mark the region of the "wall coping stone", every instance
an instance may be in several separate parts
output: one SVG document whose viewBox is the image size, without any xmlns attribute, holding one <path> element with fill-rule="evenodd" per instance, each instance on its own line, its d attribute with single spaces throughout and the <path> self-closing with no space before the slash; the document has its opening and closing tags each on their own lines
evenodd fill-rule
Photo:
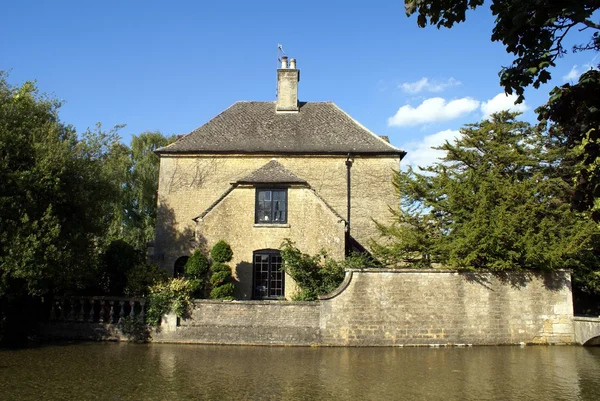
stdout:
<svg viewBox="0 0 600 401">
<path fill-rule="evenodd" d="M 203 299 L 196 299 L 192 302 L 199 304 L 231 304 L 254 305 L 261 305 L 284 306 L 303 306 L 301 305 L 317 307 L 320 304 L 316 301 L 291 301 L 283 299 L 281 300 L 225 300 Z"/>
<path fill-rule="evenodd" d="M 596 317 L 588 316 L 574 316 L 573 319 L 575 321 L 589 322 L 600 323 L 600 316 Z"/>
<path fill-rule="evenodd" d="M 475 274 L 496 274 L 500 273 L 521 274 L 539 274 L 543 275 L 549 272 L 547 272 L 527 269 L 516 271 L 497 272 L 485 270 L 476 271 L 472 270 L 449 269 L 443 268 L 429 268 L 425 269 L 411 268 L 358 268 L 356 269 L 347 269 L 346 272 L 375 273 L 452 273 Z M 551 272 L 557 273 L 562 272 L 573 272 L 569 269 L 558 269 Z"/>
<path fill-rule="evenodd" d="M 347 269 L 344 279 L 340 285 L 334 290 L 328 294 L 320 295 L 318 297 L 319 300 L 326 300 L 331 299 L 337 296 L 343 292 L 349 285 L 352 280 L 353 273 L 356 271 L 361 272 L 367 269 Z M 375 269 L 369 269 L 372 270 L 377 270 Z"/>
</svg>

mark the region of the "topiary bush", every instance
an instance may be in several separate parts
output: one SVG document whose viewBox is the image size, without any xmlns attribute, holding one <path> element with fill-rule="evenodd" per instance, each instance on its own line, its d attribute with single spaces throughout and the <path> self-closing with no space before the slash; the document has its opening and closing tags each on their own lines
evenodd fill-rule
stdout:
<svg viewBox="0 0 600 401">
<path fill-rule="evenodd" d="M 193 295 L 196 298 L 204 298 L 204 290 L 206 286 L 207 276 L 209 269 L 209 259 L 197 248 L 188 260 L 184 268 L 185 276 L 192 284 L 196 289 Z"/>
<path fill-rule="evenodd" d="M 215 244 L 211 250 L 211 256 L 213 260 L 213 263 L 210 269 L 211 273 L 210 281 L 213 287 L 210 293 L 210 298 L 215 299 L 233 299 L 234 284 L 232 282 L 232 273 L 230 267 L 224 263 L 232 260 L 233 253 L 230 246 L 225 241 L 221 240 Z"/>
<path fill-rule="evenodd" d="M 231 272 L 222 271 L 224 272 L 217 272 L 212 275 L 210 279 L 210 281 L 213 286 L 213 287 L 222 285 L 230 280 L 231 276 Z"/>
<path fill-rule="evenodd" d="M 224 263 L 231 261 L 233 253 L 229 244 L 223 240 L 220 240 L 213 246 L 210 252 L 211 257 L 213 262 Z"/>
<path fill-rule="evenodd" d="M 186 278 L 195 279 L 201 279 L 205 277 L 209 270 L 209 262 L 207 257 L 197 248 L 190 257 L 187 262 L 184 269 Z"/>
<path fill-rule="evenodd" d="M 210 294 L 211 299 L 217 299 L 232 300 L 236 299 L 232 296 L 234 289 L 234 284 L 232 283 L 227 283 L 213 288 Z"/>
</svg>

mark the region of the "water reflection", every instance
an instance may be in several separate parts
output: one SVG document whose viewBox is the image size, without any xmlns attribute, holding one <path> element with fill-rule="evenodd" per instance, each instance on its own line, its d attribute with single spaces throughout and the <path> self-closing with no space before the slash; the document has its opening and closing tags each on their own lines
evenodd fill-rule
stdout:
<svg viewBox="0 0 600 401">
<path fill-rule="evenodd" d="M 568 347 L 525 347 L 423 348 L 290 348 L 165 345 L 103 344 L 84 344 L 42 347 L 37 349 L 0 351 L 0 399 L 5 400 L 227 400 L 482 400 L 490 399 L 517 400 L 587 400 L 600 399 L 600 348 Z"/>
</svg>

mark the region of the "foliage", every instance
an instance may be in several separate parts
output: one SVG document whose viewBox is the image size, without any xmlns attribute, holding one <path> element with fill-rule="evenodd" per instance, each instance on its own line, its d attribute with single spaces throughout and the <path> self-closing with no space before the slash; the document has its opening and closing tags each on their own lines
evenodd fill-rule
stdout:
<svg viewBox="0 0 600 401">
<path fill-rule="evenodd" d="M 235 299 L 232 295 L 234 291 L 234 284 L 230 282 L 213 288 L 211 291 L 210 296 L 211 299 L 216 299 L 231 300 Z"/>
<path fill-rule="evenodd" d="M 188 280 L 193 281 L 193 283 L 196 288 L 194 295 L 195 298 L 205 298 L 205 291 L 207 280 L 207 276 L 209 269 L 209 262 L 207 257 L 198 249 L 196 249 L 185 265 L 185 276 Z"/>
<path fill-rule="evenodd" d="M 342 283 L 344 276 L 344 265 L 328 257 L 327 253 L 323 251 L 319 255 L 310 256 L 301 252 L 290 239 L 285 239 L 280 248 L 281 254 L 283 261 L 283 270 L 288 273 L 300 288 L 300 292 L 293 297 L 294 300 L 316 300 L 318 296 L 329 293 L 336 289 Z"/>
<path fill-rule="evenodd" d="M 210 268 L 211 272 L 210 281 L 213 287 L 210 293 L 210 298 L 215 299 L 233 299 L 234 284 L 232 282 L 232 273 L 230 267 L 224 263 L 231 260 L 233 255 L 230 245 L 222 240 L 215 244 L 211 250 L 211 256 L 214 261 Z"/>
<path fill-rule="evenodd" d="M 149 326 L 158 326 L 162 317 L 166 314 L 173 312 L 180 318 L 184 318 L 188 317 L 191 311 L 193 295 L 196 290 L 194 282 L 181 278 L 172 278 L 166 281 L 160 282 L 150 287 L 148 301 L 149 305 L 146 315 L 146 321 Z"/>
<path fill-rule="evenodd" d="M 524 101 L 523 90 L 531 84 L 536 88 L 551 79 L 550 69 L 555 66 L 556 59 L 568 53 L 563 43 L 569 33 L 577 30 L 584 33 L 578 35 L 583 38 L 588 31 L 587 41 L 573 46 L 572 52 L 589 51 L 597 53 L 600 49 L 600 25 L 597 21 L 600 2 L 593 0 L 570 0 L 550 1 L 524 0 L 492 0 L 491 11 L 496 17 L 496 23 L 490 40 L 502 42 L 507 52 L 515 56 L 511 66 L 502 68 L 500 75 L 500 83 L 508 94 L 516 92 L 519 102 Z M 589 71 L 581 76 L 576 85 L 567 84 L 553 89 L 548 103 L 537 110 L 539 120 L 557 130 L 563 130 L 566 137 L 563 146 L 579 151 L 579 159 L 582 165 L 570 178 L 575 188 L 571 204 L 579 211 L 591 210 L 594 221 L 600 222 L 600 211 L 595 200 L 600 197 L 599 120 L 600 101 L 598 89 L 600 85 L 600 72 Z M 448 28 L 465 20 L 467 8 L 474 9 L 484 4 L 482 0 L 457 1 L 431 0 L 405 0 L 406 15 L 418 14 L 417 24 L 422 28 L 429 24 Z"/>
<path fill-rule="evenodd" d="M 569 32 L 576 30 L 590 30 L 588 41 L 574 46 L 572 51 L 600 50 L 599 24 L 593 20 L 594 14 L 600 7 L 600 3 L 595 0 L 571 0 L 549 1 L 527 0 L 492 0 L 490 8 L 496 19 L 490 40 L 502 42 L 507 52 L 515 56 L 511 66 L 502 68 L 500 75 L 500 82 L 508 94 L 516 92 L 522 102 L 525 87 L 532 85 L 536 88 L 550 80 L 551 76 L 549 69 L 555 66 L 556 59 L 566 53 L 563 41 Z M 405 0 L 406 15 L 418 14 L 417 23 L 421 28 L 429 24 L 448 28 L 466 19 L 466 11 L 483 5 L 483 0 L 448 1 L 444 0 Z"/>
<path fill-rule="evenodd" d="M 149 288 L 162 281 L 166 281 L 168 277 L 164 269 L 152 264 L 143 263 L 139 263 L 128 271 L 125 277 L 125 281 L 124 294 L 128 296 L 137 297 L 142 297 L 147 296 L 149 292 Z"/>
<path fill-rule="evenodd" d="M 598 229 L 594 223 L 571 210 L 569 205 L 570 189 L 563 177 L 570 174 L 559 164 L 565 156 L 563 148 L 557 147 L 550 137 L 536 130 L 527 123 L 516 121 L 514 114 L 504 112 L 480 123 L 468 125 L 461 130 L 461 136 L 453 145 L 447 142 L 439 148 L 447 152 L 444 159 L 420 173 L 411 169 L 396 174 L 394 183 L 400 195 L 402 208 L 395 212 L 395 223 L 390 226 L 380 225 L 382 234 L 387 237 L 389 244 L 380 246 L 379 250 L 390 260 L 415 266 L 429 266 L 436 262 L 459 268 L 499 271 L 514 269 L 547 269 L 574 268 L 579 270 L 598 265 Z"/>
<path fill-rule="evenodd" d="M 0 74 L 0 184 L 0 296 L 15 288 L 23 288 L 27 294 L 42 295 L 52 290 L 65 291 L 84 287 L 92 279 L 100 243 L 106 232 L 107 205 L 117 196 L 117 190 L 103 174 L 103 163 L 110 148 L 117 140 L 116 132 L 88 132 L 79 139 L 72 127 L 64 124 L 58 118 L 59 101 L 39 94 L 33 82 L 28 82 L 19 87 L 12 87 L 7 83 L 5 74 Z"/>
<path fill-rule="evenodd" d="M 185 273 L 186 277 L 194 279 L 203 279 L 208 272 L 209 268 L 209 262 L 206 256 L 198 249 L 196 249 L 188 260 L 185 266 Z"/>
<path fill-rule="evenodd" d="M 104 164 L 105 173 L 113 184 L 119 189 L 118 193 L 119 197 L 112 205 L 110 217 L 110 229 L 108 238 L 115 239 L 122 239 L 131 244 L 135 249 L 143 252 L 146 248 L 146 244 L 154 238 L 154 231 L 156 222 L 158 178 L 159 170 L 159 157 L 154 152 L 157 148 L 168 145 L 175 137 L 166 137 L 158 132 L 145 132 L 137 136 L 132 136 L 131 145 L 127 146 L 119 142 L 113 144 Z"/>
<path fill-rule="evenodd" d="M 596 222 L 600 222 L 600 207 L 596 204 L 596 200 L 600 195 L 600 72 L 596 70 L 591 70 L 581 75 L 576 85 L 567 84 L 553 89 L 551 96 L 547 104 L 537 109 L 540 127 L 548 130 L 549 134 L 562 140 L 560 145 L 573 152 L 568 162 L 574 169 L 573 176 L 577 175 L 574 185 L 575 189 L 572 200 L 573 207 L 579 211 L 592 210 L 592 217 Z"/>
<path fill-rule="evenodd" d="M 211 270 L 212 274 L 211 273 L 210 281 L 213 286 L 217 286 L 221 285 L 230 280 L 232 275 L 230 269 L 226 264 L 216 262 L 211 266 Z"/>
<path fill-rule="evenodd" d="M 114 295 L 123 295 L 126 283 L 126 276 L 131 269 L 142 262 L 142 258 L 132 246 L 123 240 L 116 240 L 111 242 L 101 256 L 100 268 L 98 281 L 103 293 Z"/>
<path fill-rule="evenodd" d="M 233 253 L 229 244 L 223 240 L 219 240 L 211 249 L 210 254 L 213 261 L 216 262 L 225 263 L 231 261 Z"/>
</svg>

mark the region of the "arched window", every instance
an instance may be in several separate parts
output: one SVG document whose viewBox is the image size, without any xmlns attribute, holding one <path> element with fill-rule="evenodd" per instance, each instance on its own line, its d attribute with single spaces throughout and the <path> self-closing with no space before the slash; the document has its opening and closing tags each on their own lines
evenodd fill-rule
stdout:
<svg viewBox="0 0 600 401">
<path fill-rule="evenodd" d="M 284 296 L 284 278 L 285 274 L 281 268 L 282 260 L 279 250 L 266 249 L 264 250 L 258 250 L 253 253 L 253 298 L 280 298 Z"/>
<path fill-rule="evenodd" d="M 183 256 L 178 258 L 175 262 L 174 266 L 173 275 L 174 278 L 180 278 L 184 277 L 185 273 L 185 266 L 189 258 L 188 256 Z"/>
</svg>

